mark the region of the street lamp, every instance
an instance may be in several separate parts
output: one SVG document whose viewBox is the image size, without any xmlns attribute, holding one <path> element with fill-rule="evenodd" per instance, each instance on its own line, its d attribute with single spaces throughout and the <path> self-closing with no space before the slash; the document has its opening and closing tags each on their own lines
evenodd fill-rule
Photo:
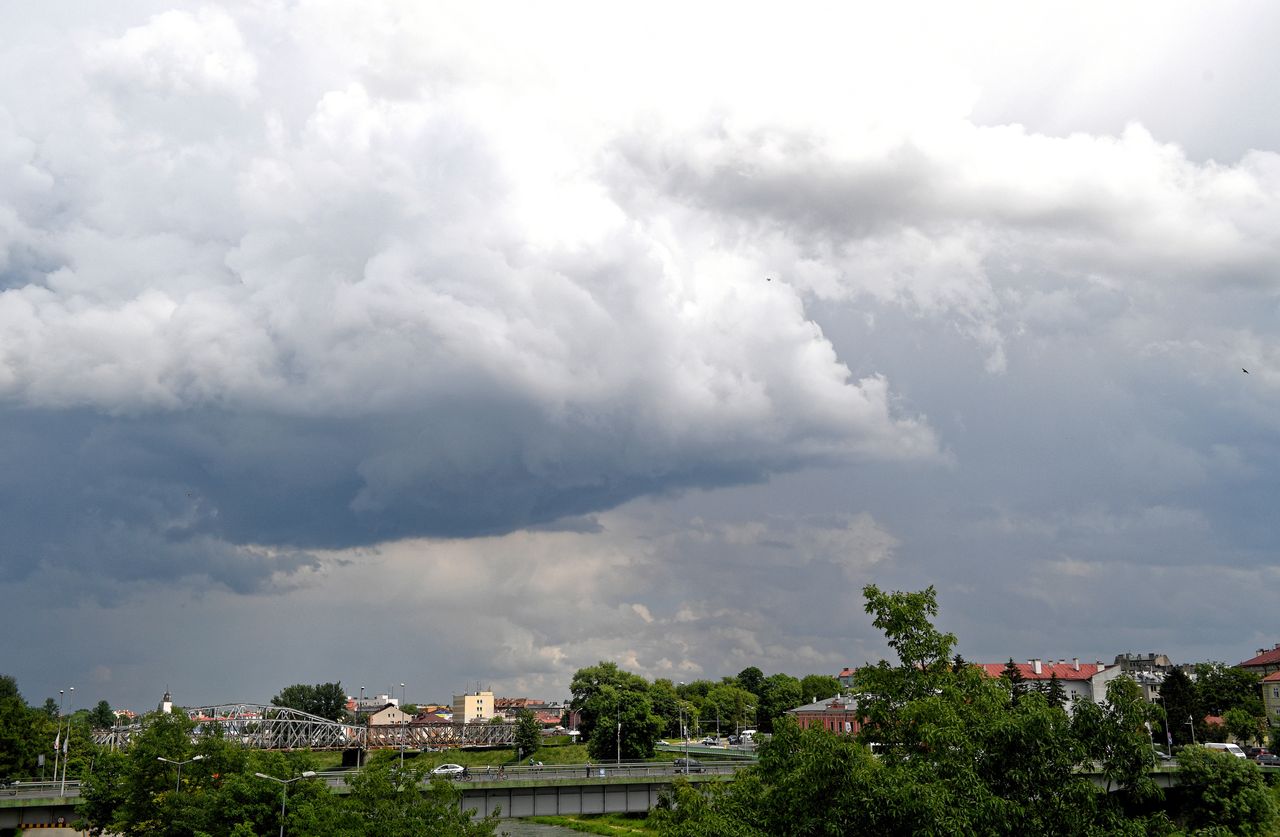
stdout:
<svg viewBox="0 0 1280 837">
<path fill-rule="evenodd" d="M 63 773 L 59 796 L 65 797 L 66 776 L 71 726 L 70 717 L 68 717 L 66 733 L 62 743 L 62 767 Z M 74 703 L 74 695 L 75 687 L 69 687 L 70 706 L 73 711 Z"/>
<path fill-rule="evenodd" d="M 204 759 L 205 755 L 196 755 L 190 759 L 184 760 L 173 760 L 163 757 L 157 757 L 157 761 L 165 762 L 171 764 L 177 765 L 178 769 L 177 777 L 177 781 L 175 785 L 175 792 L 179 791 L 182 768 L 183 765 Z"/>
<path fill-rule="evenodd" d="M 54 782 L 58 781 L 60 764 L 62 735 L 63 705 L 65 690 L 59 689 L 59 704 L 57 733 L 55 739 L 55 759 Z"/>
<path fill-rule="evenodd" d="M 684 745 L 684 772 L 688 776 L 689 768 L 688 736 L 685 731 L 683 716 L 683 702 L 678 695 L 677 700 L 680 731 Z M 682 681 L 678 684 L 683 688 L 684 682 Z"/>
<path fill-rule="evenodd" d="M 285 825 L 285 813 L 286 807 L 288 786 L 294 782 L 306 778 L 314 778 L 317 774 L 313 771 L 305 771 L 299 775 L 287 780 L 278 778 L 270 775 L 259 772 L 254 772 L 256 777 L 273 781 L 282 785 L 282 802 L 280 820 L 280 828 L 279 833 L 280 837 L 284 837 Z"/>
</svg>

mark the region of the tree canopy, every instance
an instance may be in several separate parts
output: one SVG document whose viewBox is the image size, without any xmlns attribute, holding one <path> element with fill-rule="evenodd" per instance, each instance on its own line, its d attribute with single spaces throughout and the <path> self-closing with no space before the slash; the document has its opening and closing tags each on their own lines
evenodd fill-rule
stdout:
<svg viewBox="0 0 1280 837">
<path fill-rule="evenodd" d="M 339 682 L 312 685 L 304 684 L 296 684 L 285 687 L 271 699 L 271 703 L 276 706 L 291 708 L 334 721 L 342 719 L 346 711 L 347 698 Z"/>
</svg>

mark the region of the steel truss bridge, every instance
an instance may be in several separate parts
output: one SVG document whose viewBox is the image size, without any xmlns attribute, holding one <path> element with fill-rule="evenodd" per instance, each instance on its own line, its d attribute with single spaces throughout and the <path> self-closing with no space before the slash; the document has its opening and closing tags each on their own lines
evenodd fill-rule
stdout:
<svg viewBox="0 0 1280 837">
<path fill-rule="evenodd" d="M 407 748 L 411 749 L 501 746 L 513 744 L 516 725 L 508 724 L 433 722 L 412 722 L 390 725 L 362 726 L 340 723 L 290 708 L 256 704 L 237 703 L 182 709 L 194 723 L 196 737 L 218 736 L 245 746 L 265 750 L 327 750 Z M 98 744 L 123 748 L 141 731 L 141 724 L 134 724 L 94 732 L 93 739 Z"/>
</svg>

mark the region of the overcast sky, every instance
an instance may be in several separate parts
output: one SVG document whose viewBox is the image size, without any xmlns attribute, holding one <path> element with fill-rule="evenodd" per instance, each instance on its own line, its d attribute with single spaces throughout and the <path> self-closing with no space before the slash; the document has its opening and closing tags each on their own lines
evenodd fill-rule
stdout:
<svg viewBox="0 0 1280 837">
<path fill-rule="evenodd" d="M 265 700 L 290 682 L 329 682 L 433 702 L 479 684 L 506 695 L 564 699 L 574 670 L 607 658 L 648 677 L 718 678 L 754 664 L 767 673 L 834 673 L 887 653 L 861 606 L 861 586 L 938 590 L 942 622 L 971 661 L 1165 652 L 1178 661 L 1240 661 L 1275 643 L 1280 449 L 1280 111 L 1273 106 L 1280 7 L 1259 3 L 828 5 L 550 4 L 255 2 L 208 5 L 125 0 L 0 5 L 0 614 L 1 664 L 33 703 L 74 684 L 78 701 L 148 709 L 168 687 L 180 704 Z"/>
</svg>

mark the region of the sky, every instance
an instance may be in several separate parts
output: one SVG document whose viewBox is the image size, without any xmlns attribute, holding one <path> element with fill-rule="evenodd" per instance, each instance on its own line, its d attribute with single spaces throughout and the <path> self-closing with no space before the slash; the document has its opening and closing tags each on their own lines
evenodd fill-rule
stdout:
<svg viewBox="0 0 1280 837">
<path fill-rule="evenodd" d="M 608 659 L 649 678 L 716 679 L 742 671 L 831 674 L 889 654 L 862 605 L 861 588 L 937 589 L 940 624 L 974 662 L 1166 653 L 1176 661 L 1241 661 L 1274 644 L 1280 485 L 1280 111 L 1273 107 L 1280 8 L 1262 3 L 906 4 L 502 4 L 253 0 L 223 4 L 50 2 L 0 5 L 0 465 L 0 664 L 33 703 L 75 685 L 75 701 L 147 710 L 167 688 L 181 705 L 265 701 L 287 684 L 328 682 L 428 703 L 482 686 L 504 695 L 564 700 L 575 670 Z"/>
</svg>

